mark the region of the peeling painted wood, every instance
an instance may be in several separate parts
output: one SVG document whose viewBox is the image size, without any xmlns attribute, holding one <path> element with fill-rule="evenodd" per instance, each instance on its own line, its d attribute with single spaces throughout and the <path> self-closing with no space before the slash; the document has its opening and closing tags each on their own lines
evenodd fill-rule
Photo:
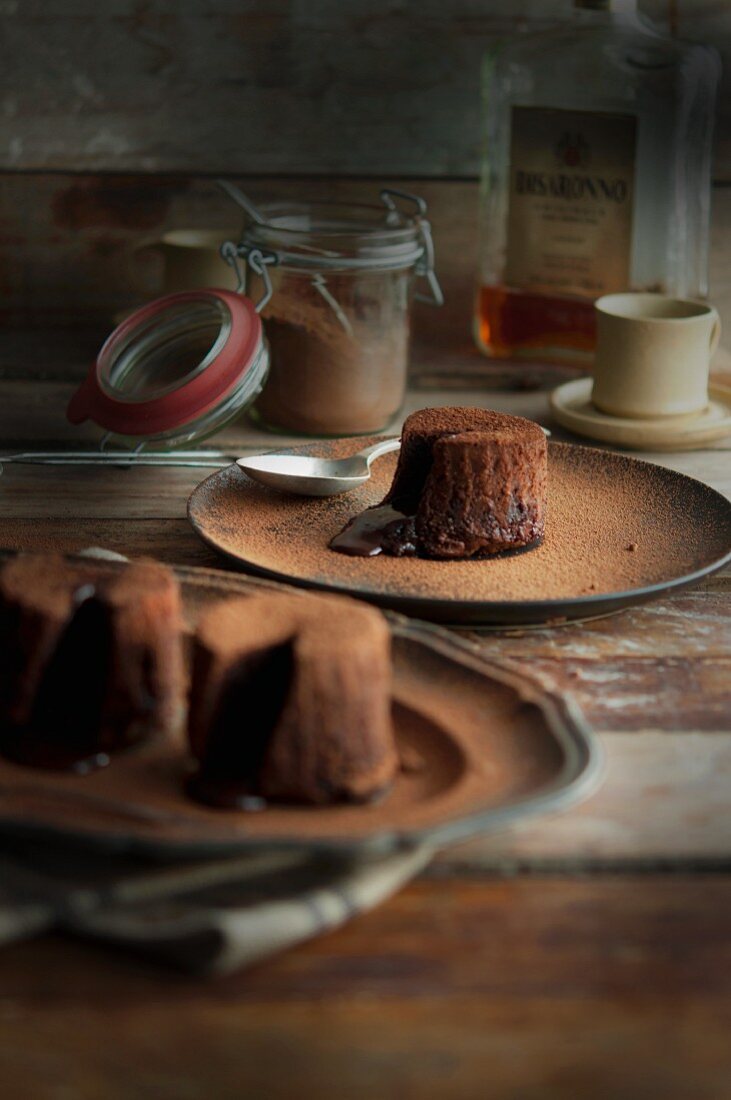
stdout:
<svg viewBox="0 0 731 1100">
<path fill-rule="evenodd" d="M 531 656 L 520 659 L 519 664 L 538 678 L 545 686 L 574 696 L 595 729 L 641 729 L 649 726 L 669 730 L 700 730 L 731 729 L 731 617 L 728 598 L 723 596 L 718 602 L 725 610 L 724 621 L 712 636 L 712 644 L 725 653 L 724 657 L 713 659 L 692 656 L 658 657 L 653 654 L 655 637 L 662 635 L 663 619 L 658 616 L 649 629 L 630 639 L 643 656 L 635 658 L 613 656 L 609 661 L 583 661 L 567 656 L 559 660 L 547 660 Z M 689 615 L 688 626 L 692 632 L 694 618 Z M 703 606 L 714 602 L 707 597 Z"/>
<path fill-rule="evenodd" d="M 599 866 L 608 869 L 678 865 L 709 866 L 731 860 L 731 809 L 728 794 L 731 778 L 731 713 L 727 710 L 723 730 L 669 732 L 645 729 L 627 733 L 624 722 L 621 729 L 604 731 L 601 740 L 605 755 L 605 778 L 599 791 L 587 801 L 565 812 L 522 822 L 496 835 L 480 837 L 437 856 L 437 867 L 454 874 L 493 869 L 565 866 L 574 871 Z"/>
<path fill-rule="evenodd" d="M 193 0 L 178 5 L 156 0 L 141 5 L 131 0 L 116 0 L 102 9 L 88 2 L 29 4 L 10 0 L 4 5 L 0 69 L 0 147 L 3 167 L 15 169 L 61 169 L 312 174 L 463 176 L 477 174 L 481 147 L 480 68 L 485 49 L 524 30 L 554 25 L 569 14 L 569 0 L 523 0 L 519 8 L 510 0 L 450 0 L 357 0 L 304 3 L 293 0 Z M 664 30 L 717 45 L 727 59 L 731 53 L 731 30 L 724 6 L 698 0 L 642 0 L 641 7 Z M 728 100 L 722 95 L 716 171 L 724 179 L 731 173 Z"/>
<path fill-rule="evenodd" d="M 566 676 L 580 681 L 582 663 L 610 659 L 621 660 L 627 667 L 648 657 L 652 660 L 669 662 L 686 659 L 718 659 L 729 655 L 731 620 L 731 567 L 711 577 L 696 587 L 623 612 L 594 620 L 564 625 L 560 630 L 546 628 L 506 630 L 499 635 L 498 642 L 501 656 L 517 661 L 535 661 L 548 668 L 568 662 Z M 637 635 L 654 635 L 654 643 L 650 653 L 636 639 Z M 470 634 L 478 649 L 487 643 L 486 635 Z"/>
</svg>

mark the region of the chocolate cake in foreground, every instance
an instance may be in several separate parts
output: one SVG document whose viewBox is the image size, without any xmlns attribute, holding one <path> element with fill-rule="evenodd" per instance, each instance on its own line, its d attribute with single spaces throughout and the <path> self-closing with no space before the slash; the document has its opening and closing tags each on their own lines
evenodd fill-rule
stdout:
<svg viewBox="0 0 731 1100">
<path fill-rule="evenodd" d="M 547 443 L 541 427 L 527 419 L 476 408 L 447 407 L 421 410 L 408 417 L 403 426 L 401 451 L 392 486 L 381 504 L 355 517 L 331 543 L 331 548 L 347 554 L 367 556 L 384 553 L 396 556 L 413 555 L 437 559 L 484 557 L 537 544 L 544 533 L 547 481 Z"/>
<path fill-rule="evenodd" d="M 224 807 L 260 808 L 262 799 L 311 804 L 368 801 L 387 790 L 394 778 L 398 763 L 391 721 L 390 632 L 381 613 L 352 601 L 335 597 L 307 597 L 273 594 L 227 601 L 210 611 L 199 624 L 195 640 L 189 722 L 190 748 L 200 767 L 188 786 L 191 794 L 203 802 Z"/>
<path fill-rule="evenodd" d="M 53 554 L 28 554 L 15 557 L 0 569 L 0 643 L 4 659 L 0 663 L 0 751 L 10 759 L 33 766 L 84 771 L 107 762 L 110 754 L 157 733 L 168 731 L 182 714 L 183 676 L 180 597 L 177 582 L 169 570 L 153 562 L 138 562 L 110 574 L 90 563 L 73 563 Z"/>
</svg>

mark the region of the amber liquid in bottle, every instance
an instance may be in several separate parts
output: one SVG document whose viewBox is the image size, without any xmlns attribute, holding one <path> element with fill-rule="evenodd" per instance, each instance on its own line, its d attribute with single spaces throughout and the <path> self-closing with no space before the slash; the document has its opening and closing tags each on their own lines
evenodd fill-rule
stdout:
<svg viewBox="0 0 731 1100">
<path fill-rule="evenodd" d="M 584 367 L 593 352 L 595 341 L 595 320 L 592 300 L 549 295 L 512 289 L 504 286 L 482 286 L 478 292 L 476 324 L 476 338 L 480 347 L 486 354 L 500 358 L 530 358 L 540 354 L 541 358 L 580 369 Z"/>
</svg>

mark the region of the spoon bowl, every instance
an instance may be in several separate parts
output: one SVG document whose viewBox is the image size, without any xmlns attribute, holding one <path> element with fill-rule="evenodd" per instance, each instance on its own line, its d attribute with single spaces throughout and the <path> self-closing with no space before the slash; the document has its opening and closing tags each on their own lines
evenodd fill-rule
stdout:
<svg viewBox="0 0 731 1100">
<path fill-rule="evenodd" d="M 237 459 L 237 465 L 253 480 L 280 491 L 308 496 L 323 497 L 337 495 L 351 490 L 361 485 L 370 478 L 370 464 L 379 456 L 400 449 L 400 440 L 396 438 L 382 441 L 346 458 L 335 460 L 273 452 Z"/>
</svg>

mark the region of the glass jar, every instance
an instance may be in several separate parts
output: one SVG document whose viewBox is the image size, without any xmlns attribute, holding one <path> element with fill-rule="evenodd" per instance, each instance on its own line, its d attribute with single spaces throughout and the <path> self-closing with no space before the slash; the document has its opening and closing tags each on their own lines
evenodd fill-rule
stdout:
<svg viewBox="0 0 731 1100">
<path fill-rule="evenodd" d="M 381 191 L 382 206 L 333 203 L 276 202 L 260 206 L 261 222 L 247 224 L 236 251 L 242 258 L 261 255 L 272 290 L 262 312 L 270 353 L 269 377 L 252 413 L 267 429 L 317 437 L 368 434 L 380 431 L 394 418 L 403 403 L 407 381 L 411 311 L 417 277 L 425 276 L 430 290 L 425 300 L 441 305 L 443 298 L 434 271 L 431 233 L 423 199 L 399 191 Z M 257 297 L 262 278 L 247 262 L 246 293 Z M 396 203 L 408 204 L 408 213 Z"/>
<path fill-rule="evenodd" d="M 106 431 L 105 442 L 112 437 L 140 448 L 151 442 L 172 448 L 207 438 L 247 408 L 260 392 L 268 371 L 268 351 L 257 309 L 251 300 L 235 292 L 210 288 L 169 295 L 140 308 L 119 325 L 104 344 L 86 378 L 69 403 L 66 416 L 74 425 L 90 419 Z"/>
</svg>

